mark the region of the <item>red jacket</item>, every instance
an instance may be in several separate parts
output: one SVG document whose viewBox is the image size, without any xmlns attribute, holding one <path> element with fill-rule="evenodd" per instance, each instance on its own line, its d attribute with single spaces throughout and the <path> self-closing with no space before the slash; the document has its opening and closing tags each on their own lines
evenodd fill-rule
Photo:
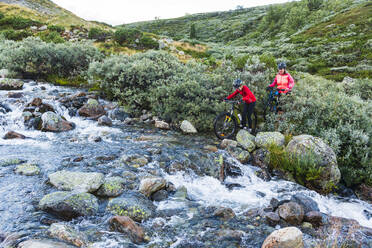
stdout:
<svg viewBox="0 0 372 248">
<path fill-rule="evenodd" d="M 249 89 L 247 86 L 243 85 L 243 87 L 241 91 L 238 89 L 226 98 L 229 99 L 230 99 L 236 96 L 238 93 L 242 95 L 243 99 L 246 103 L 251 103 L 256 101 L 256 99 L 254 95 Z"/>
</svg>

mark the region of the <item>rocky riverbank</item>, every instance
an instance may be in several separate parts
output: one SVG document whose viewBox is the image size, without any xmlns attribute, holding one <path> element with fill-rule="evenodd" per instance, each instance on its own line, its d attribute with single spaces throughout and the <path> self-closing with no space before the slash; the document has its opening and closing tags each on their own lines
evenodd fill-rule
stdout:
<svg viewBox="0 0 372 248">
<path fill-rule="evenodd" d="M 239 132 L 236 140 L 225 140 L 221 142 L 212 137 L 195 134 L 197 130 L 185 120 L 179 127 L 172 127 L 147 112 L 134 119 L 114 103 L 108 102 L 91 93 L 34 82 L 22 82 L 22 87 L 11 91 L 7 88 L 0 91 L 0 117 L 1 127 L 0 154 L 2 158 L 0 164 L 0 212 L 0 241 L 3 247 L 218 247 L 272 247 L 275 243 L 283 247 L 370 247 L 372 243 L 371 205 L 352 197 L 323 196 L 291 181 L 285 180 L 267 167 L 267 147 L 273 143 L 283 147 L 285 143 L 284 135 L 277 133 L 258 133 L 255 137 L 244 131 Z M 317 150 L 324 173 L 312 186 L 320 190 L 330 182 L 338 184 L 339 172 L 329 147 L 316 137 L 300 136 L 294 138 L 285 147 L 295 154 L 301 153 L 303 147 L 314 146 Z M 14 98 L 15 92 L 20 97 Z"/>
</svg>

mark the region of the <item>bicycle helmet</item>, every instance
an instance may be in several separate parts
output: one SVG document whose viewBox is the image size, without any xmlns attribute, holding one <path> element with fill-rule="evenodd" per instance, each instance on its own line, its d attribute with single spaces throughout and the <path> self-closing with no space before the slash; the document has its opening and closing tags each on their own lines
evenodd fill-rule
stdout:
<svg viewBox="0 0 372 248">
<path fill-rule="evenodd" d="M 233 83 L 233 87 L 237 89 L 238 88 L 242 85 L 242 80 L 238 79 L 236 79 Z"/>
<path fill-rule="evenodd" d="M 279 71 L 281 69 L 286 69 L 286 63 L 284 62 L 280 62 L 278 65 L 278 67 Z"/>
</svg>

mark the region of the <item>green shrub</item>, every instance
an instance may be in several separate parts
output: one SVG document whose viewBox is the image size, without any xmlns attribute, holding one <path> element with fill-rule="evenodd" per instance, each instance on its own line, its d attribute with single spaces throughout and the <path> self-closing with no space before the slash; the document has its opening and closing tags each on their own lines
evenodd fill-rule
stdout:
<svg viewBox="0 0 372 248">
<path fill-rule="evenodd" d="M 4 14 L 0 12 L 0 19 L 2 19 L 6 16 Z"/>
<path fill-rule="evenodd" d="M 5 40 L 0 40 L 0 67 L 5 68 L 23 78 L 38 78 L 42 77 L 46 78 L 47 75 L 52 74 L 61 77 L 72 77 L 80 75 L 86 71 L 90 63 L 94 60 L 98 60 L 102 58 L 102 54 L 94 47 L 88 43 L 63 43 L 61 44 L 47 43 L 37 38 L 29 37 L 20 42 L 17 42 Z"/>
<path fill-rule="evenodd" d="M 98 41 L 104 41 L 108 38 L 112 36 L 112 33 L 108 31 L 98 28 L 91 28 L 89 31 L 88 35 L 89 39 L 94 39 Z"/>
<path fill-rule="evenodd" d="M 139 41 L 139 45 L 141 48 L 154 49 L 158 49 L 159 47 L 159 46 L 158 42 L 151 37 L 146 35 L 145 35 L 141 37 Z"/>
<path fill-rule="evenodd" d="M 134 40 L 141 38 L 143 34 L 142 33 L 142 32 L 136 29 L 120 28 L 116 30 L 114 34 L 114 40 L 121 45 L 126 44 L 130 44 L 134 42 L 136 41 Z"/>
<path fill-rule="evenodd" d="M 38 21 L 35 21 L 30 19 L 19 17 L 5 17 L 0 19 L 0 26 L 10 27 L 17 30 L 27 28 L 31 26 L 37 26 L 42 24 Z"/>
<path fill-rule="evenodd" d="M 55 43 L 62 43 L 66 41 L 59 35 L 61 34 L 55 31 L 45 31 L 43 32 L 38 33 L 38 35 L 41 39 L 42 40 L 48 43 L 52 42 Z"/>
<path fill-rule="evenodd" d="M 295 86 L 292 94 L 289 96 L 282 97 L 283 107 L 284 113 L 279 116 L 271 116 L 268 120 L 266 126 L 268 130 L 276 130 L 294 135 L 303 134 L 308 134 L 322 138 L 333 148 L 337 155 L 338 163 L 344 182 L 349 186 L 365 183 L 372 185 L 372 108 L 372 101 L 369 99 L 364 100 L 359 97 L 359 90 L 353 88 L 317 77 L 311 76 L 304 74 L 301 79 Z M 370 93 L 370 86 L 361 86 L 365 89 Z M 364 85 L 369 85 L 366 81 Z"/>
<path fill-rule="evenodd" d="M 3 34 L 6 39 L 11 40 L 18 41 L 30 36 L 32 36 L 32 33 L 27 31 L 21 30 L 22 31 L 18 31 L 11 29 L 7 29 L 9 30 L 4 30 L 0 33 Z"/>
<path fill-rule="evenodd" d="M 48 25 L 48 29 L 49 31 L 53 31 L 61 34 L 62 33 L 66 30 L 65 29 L 63 26 L 57 25 Z"/>
</svg>

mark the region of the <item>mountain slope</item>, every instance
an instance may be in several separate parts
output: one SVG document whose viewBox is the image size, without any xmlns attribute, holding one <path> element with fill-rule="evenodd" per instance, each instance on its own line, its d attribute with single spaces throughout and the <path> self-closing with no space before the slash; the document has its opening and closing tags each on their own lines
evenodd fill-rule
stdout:
<svg viewBox="0 0 372 248">
<path fill-rule="evenodd" d="M 107 28 L 110 26 L 105 24 L 87 21 L 60 7 L 51 1 L 47 0 L 0 0 L 0 12 L 12 16 L 16 16 L 36 20 L 45 23 L 64 26 L 68 27 L 72 25 L 79 26 L 83 26 L 87 28 L 96 27 Z"/>
</svg>

